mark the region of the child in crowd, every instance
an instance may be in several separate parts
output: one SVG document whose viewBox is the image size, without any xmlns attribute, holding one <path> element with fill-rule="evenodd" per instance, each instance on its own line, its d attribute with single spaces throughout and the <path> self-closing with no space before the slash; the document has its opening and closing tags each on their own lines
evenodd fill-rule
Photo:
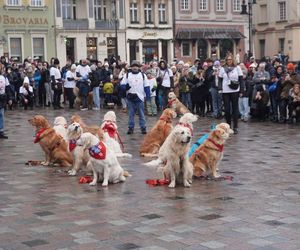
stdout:
<svg viewBox="0 0 300 250">
<path fill-rule="evenodd" d="M 248 120 L 250 108 L 249 107 L 249 102 L 250 88 L 250 84 L 248 80 L 247 82 L 247 77 L 248 71 L 244 64 L 242 63 L 239 64 L 243 74 L 243 79 L 245 88 L 242 90 L 241 91 L 239 99 L 239 111 L 241 115 L 241 120 L 247 122 Z"/>
<path fill-rule="evenodd" d="M 296 83 L 293 87 L 290 92 L 290 104 L 292 111 L 292 119 L 299 123 L 300 119 L 300 84 Z"/>
<path fill-rule="evenodd" d="M 151 71 L 149 70 L 148 69 L 146 73 L 147 79 L 145 79 L 150 87 L 151 93 L 151 100 L 146 102 L 147 108 L 147 112 L 149 116 L 156 116 L 157 114 L 157 108 L 155 100 L 156 98 L 156 94 L 157 84 L 156 80 L 153 76 Z"/>
</svg>

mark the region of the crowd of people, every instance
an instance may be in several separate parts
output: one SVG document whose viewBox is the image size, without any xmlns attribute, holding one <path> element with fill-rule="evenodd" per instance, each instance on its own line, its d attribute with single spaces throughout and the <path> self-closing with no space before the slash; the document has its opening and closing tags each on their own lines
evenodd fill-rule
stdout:
<svg viewBox="0 0 300 250">
<path fill-rule="evenodd" d="M 276 56 L 272 58 L 264 58 L 257 62 L 253 56 L 244 62 L 236 63 L 234 55 L 228 54 L 224 60 L 214 60 L 208 59 L 204 61 L 197 59 L 192 63 L 175 60 L 169 64 L 163 60 L 141 64 L 135 61 L 130 64 L 113 58 L 102 61 L 83 59 L 76 64 L 69 59 L 63 67 L 57 58 L 52 58 L 49 63 L 38 59 L 26 58 L 22 64 L 7 61 L 5 57 L 0 57 L 0 138 L 6 137 L 3 132 L 4 108 L 13 109 L 32 109 L 36 107 L 51 107 L 55 109 L 70 108 L 76 108 L 74 103 L 77 97 L 81 100 L 78 107 L 83 111 L 90 109 L 97 110 L 104 107 L 118 106 L 129 113 L 129 134 L 133 131 L 135 113 L 139 112 L 141 130 L 145 133 L 144 104 L 148 115 L 153 116 L 168 106 L 168 92 L 173 91 L 181 102 L 193 113 L 203 116 L 209 116 L 219 120 L 224 116 L 227 123 L 231 124 L 237 134 L 238 128 L 238 119 L 247 122 L 250 118 L 263 121 L 269 119 L 275 122 L 284 123 L 295 123 L 300 122 L 300 63 L 287 62 Z M 135 98 L 139 98 L 142 102 L 136 105 Z M 90 95 L 92 98 L 92 105 L 88 104 Z M 137 81 L 142 87 L 136 86 Z"/>
</svg>

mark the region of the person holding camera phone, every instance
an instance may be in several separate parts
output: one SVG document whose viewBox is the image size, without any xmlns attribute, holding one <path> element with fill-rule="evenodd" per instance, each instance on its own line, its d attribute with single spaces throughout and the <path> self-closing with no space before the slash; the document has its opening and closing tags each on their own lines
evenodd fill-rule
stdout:
<svg viewBox="0 0 300 250">
<path fill-rule="evenodd" d="M 225 65 L 220 69 L 219 76 L 219 92 L 222 92 L 223 101 L 225 110 L 225 118 L 227 123 L 232 127 L 232 119 L 233 121 L 233 130 L 235 134 L 238 134 L 238 129 L 239 107 L 239 100 L 240 92 L 244 91 L 243 80 L 242 82 L 243 73 L 240 67 L 235 64 L 232 54 L 228 54 L 225 59 Z"/>
</svg>

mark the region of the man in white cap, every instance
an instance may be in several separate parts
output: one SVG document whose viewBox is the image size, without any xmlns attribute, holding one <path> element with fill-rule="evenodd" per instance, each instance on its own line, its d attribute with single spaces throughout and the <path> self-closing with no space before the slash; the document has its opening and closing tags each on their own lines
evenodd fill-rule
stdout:
<svg viewBox="0 0 300 250">
<path fill-rule="evenodd" d="M 142 135 L 147 133 L 146 128 L 146 122 L 144 112 L 144 103 L 145 95 L 147 101 L 151 101 L 150 92 L 150 88 L 146 80 L 146 76 L 139 70 L 140 66 L 139 61 L 133 61 L 131 64 L 131 72 L 127 73 L 123 78 L 121 82 L 121 88 L 126 91 L 126 95 L 128 108 L 129 117 L 128 126 L 128 130 L 127 134 L 133 134 L 135 125 L 134 118 L 135 114 L 138 113 L 139 119 L 139 123 Z"/>
</svg>

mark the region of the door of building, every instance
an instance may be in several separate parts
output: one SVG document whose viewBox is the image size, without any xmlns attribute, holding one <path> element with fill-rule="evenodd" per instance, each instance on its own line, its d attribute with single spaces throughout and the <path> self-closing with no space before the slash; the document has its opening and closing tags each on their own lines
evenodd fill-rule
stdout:
<svg viewBox="0 0 300 250">
<path fill-rule="evenodd" d="M 166 40 L 162 40 L 162 53 L 161 57 L 166 61 L 168 61 L 168 41 Z"/>
<path fill-rule="evenodd" d="M 66 41 L 66 53 L 67 59 L 70 59 L 73 63 L 75 60 L 75 38 L 67 38 Z"/>
<path fill-rule="evenodd" d="M 199 40 L 198 41 L 198 58 L 202 61 L 204 61 L 207 57 L 207 42 L 205 40 L 201 39 Z"/>
<path fill-rule="evenodd" d="M 220 40 L 219 44 L 220 52 L 220 58 L 223 59 L 227 56 L 226 55 L 230 53 L 233 54 L 234 44 L 233 46 L 233 41 L 228 39 L 222 39 L 224 40 Z"/>
<path fill-rule="evenodd" d="M 136 56 L 137 50 L 136 40 L 130 40 L 129 44 L 130 50 L 130 63 L 134 60 L 136 60 Z"/>
<path fill-rule="evenodd" d="M 152 61 L 154 59 L 158 58 L 158 41 L 156 40 L 144 40 L 143 43 L 143 61 L 147 63 L 148 62 Z"/>
</svg>

